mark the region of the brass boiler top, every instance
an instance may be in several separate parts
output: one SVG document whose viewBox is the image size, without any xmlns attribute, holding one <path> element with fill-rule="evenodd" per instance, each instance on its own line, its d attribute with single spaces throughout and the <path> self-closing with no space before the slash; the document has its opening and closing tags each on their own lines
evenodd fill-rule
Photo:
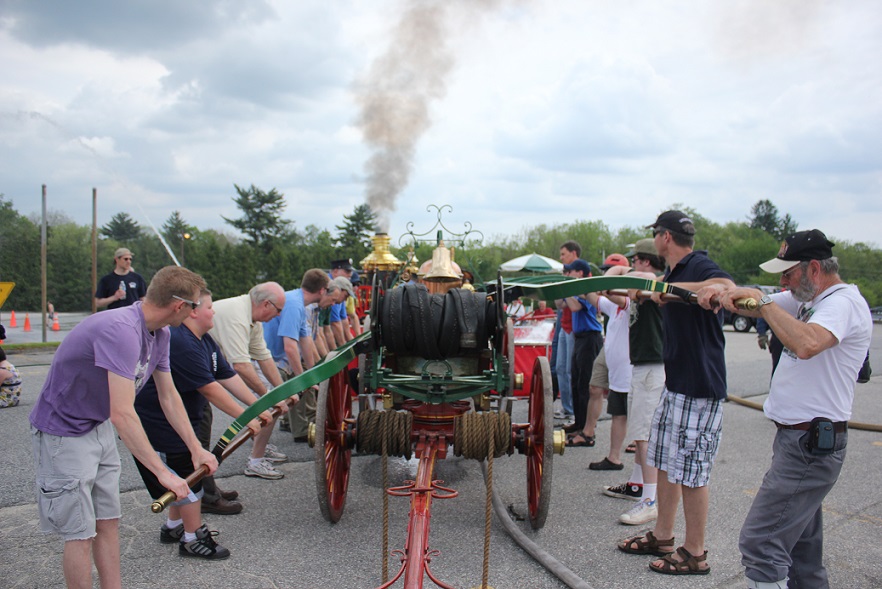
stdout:
<svg viewBox="0 0 882 589">
<path fill-rule="evenodd" d="M 374 249 L 368 256 L 361 260 L 360 264 L 365 272 L 397 272 L 405 263 L 400 261 L 389 251 L 390 237 L 384 233 L 378 233 L 371 237 Z"/>
</svg>

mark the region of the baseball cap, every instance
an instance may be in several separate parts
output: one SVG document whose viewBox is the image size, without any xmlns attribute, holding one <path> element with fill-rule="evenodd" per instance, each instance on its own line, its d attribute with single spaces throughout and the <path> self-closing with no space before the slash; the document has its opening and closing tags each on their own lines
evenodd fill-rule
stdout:
<svg viewBox="0 0 882 589">
<path fill-rule="evenodd" d="M 611 254 L 606 258 L 601 266 L 601 270 L 606 270 L 613 266 L 621 266 L 630 267 L 630 263 L 626 257 L 621 254 L 615 253 Z"/>
<path fill-rule="evenodd" d="M 331 263 L 331 269 L 338 269 L 351 270 L 353 269 L 352 264 L 352 259 L 340 259 L 338 260 L 333 260 Z"/>
<path fill-rule="evenodd" d="M 654 223 L 646 226 L 646 228 L 663 228 L 678 233 L 686 235 L 694 235 L 696 232 L 693 222 L 685 213 L 677 210 L 670 210 L 660 214 Z"/>
<path fill-rule="evenodd" d="M 360 283 L 360 277 L 359 273 L 355 270 L 353 270 L 351 275 L 349 279 L 352 284 L 355 285 L 359 283 Z"/>
<path fill-rule="evenodd" d="M 133 255 L 131 251 L 127 248 L 122 247 L 115 250 L 114 257 L 115 259 L 125 255 L 132 256 L 133 258 Z"/>
<path fill-rule="evenodd" d="M 638 240 L 633 246 L 631 250 L 624 255 L 628 258 L 630 258 L 638 254 L 658 256 L 658 253 L 652 238 L 646 238 Z"/>
<path fill-rule="evenodd" d="M 347 292 L 349 296 L 355 297 L 354 289 L 350 280 L 345 277 L 339 276 L 341 277 L 334 278 L 333 281 L 340 288 Z"/>
<path fill-rule="evenodd" d="M 833 257 L 832 248 L 836 245 L 829 241 L 824 233 L 817 229 L 813 229 L 794 233 L 786 237 L 780 248 L 776 257 L 758 266 L 767 273 L 781 273 L 795 266 L 802 261 L 827 259 Z"/>
<path fill-rule="evenodd" d="M 591 273 L 591 269 L 589 264 L 585 260 L 581 259 L 576 259 L 572 263 L 564 265 L 564 270 L 568 272 L 573 271 L 580 271 L 584 274 L 582 275 L 588 277 Z"/>
</svg>

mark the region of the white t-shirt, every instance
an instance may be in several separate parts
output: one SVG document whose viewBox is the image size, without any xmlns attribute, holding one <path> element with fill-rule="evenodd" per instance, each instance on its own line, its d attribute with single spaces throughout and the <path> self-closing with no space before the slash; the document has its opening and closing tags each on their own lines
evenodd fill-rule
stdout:
<svg viewBox="0 0 882 589">
<path fill-rule="evenodd" d="M 623 309 L 604 296 L 599 296 L 598 301 L 598 310 L 609 317 L 606 330 L 606 337 L 604 341 L 604 347 L 608 372 L 610 390 L 623 393 L 629 393 L 632 373 L 632 368 L 630 361 L 629 325 L 630 321 L 630 299 Z"/>
<path fill-rule="evenodd" d="M 793 298 L 789 291 L 771 295 L 774 302 L 793 315 L 809 323 L 817 324 L 828 330 L 839 343 L 809 359 L 798 359 L 794 353 L 785 348 L 772 379 L 770 394 L 764 405 L 766 417 L 783 424 L 792 424 L 810 421 L 818 416 L 837 421 L 846 421 L 851 418 L 856 376 L 865 359 L 871 340 L 873 325 L 868 305 L 855 285 L 834 285 L 818 295 L 811 302 L 803 304 Z"/>
</svg>

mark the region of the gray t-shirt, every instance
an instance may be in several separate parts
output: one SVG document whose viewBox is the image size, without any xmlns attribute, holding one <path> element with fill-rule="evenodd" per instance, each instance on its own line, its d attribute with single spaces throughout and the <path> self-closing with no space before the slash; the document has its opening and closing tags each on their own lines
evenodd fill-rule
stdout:
<svg viewBox="0 0 882 589">
<path fill-rule="evenodd" d="M 74 328 L 65 338 L 57 350 L 42 390 L 30 415 L 30 422 L 37 430 L 54 435 L 76 437 L 84 435 L 111 417 L 108 371 L 134 381 L 136 392 L 140 391 L 154 370 L 169 372 L 169 328 L 165 327 L 152 333 L 147 330 L 141 301 L 130 306 L 107 311 L 89 316 Z"/>
</svg>

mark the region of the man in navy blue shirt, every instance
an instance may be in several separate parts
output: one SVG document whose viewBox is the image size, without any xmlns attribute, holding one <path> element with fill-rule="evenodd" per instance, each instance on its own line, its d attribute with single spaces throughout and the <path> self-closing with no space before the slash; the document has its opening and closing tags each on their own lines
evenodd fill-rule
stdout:
<svg viewBox="0 0 882 589">
<path fill-rule="evenodd" d="M 209 402 L 236 419 L 245 410 L 231 395 L 248 406 L 256 400 L 247 386 L 224 358 L 218 346 L 207 332 L 213 327 L 213 314 L 211 295 L 207 290 L 202 292 L 199 303 L 181 325 L 171 329 L 170 352 L 171 375 L 180 394 L 192 426 L 197 430 Z M 202 484 L 200 480 L 193 488 L 189 496 L 172 504 L 169 509 L 167 522 L 161 526 L 160 541 L 164 543 L 179 542 L 179 555 L 205 558 L 210 560 L 227 558 L 230 551 L 214 542 L 214 536 L 201 522 Z M 194 471 L 188 449 L 167 420 L 161 406 L 155 385 L 151 379 L 135 398 L 135 408 L 149 440 L 169 469 L 183 478 Z M 154 500 L 166 492 L 155 476 L 136 459 L 136 463 L 147 488 Z M 246 425 L 256 434 L 261 428 L 261 423 L 256 418 Z M 259 418 L 265 423 L 271 422 L 270 412 L 263 412 Z"/>
<path fill-rule="evenodd" d="M 730 276 L 709 259 L 705 251 L 693 251 L 695 228 L 692 220 L 683 212 L 672 210 L 660 214 L 655 222 L 646 228 L 652 228 L 655 248 L 668 265 L 664 280 L 696 293 L 701 306 L 676 303 L 664 304 L 661 309 L 664 331 L 663 354 L 666 375 L 665 389 L 654 416 L 649 438 L 648 463 L 658 469 L 657 505 L 658 516 L 654 530 L 619 543 L 619 549 L 628 553 L 657 555 L 664 557 L 649 564 L 653 571 L 668 574 L 707 574 L 710 570 L 704 545 L 709 496 L 709 477 L 719 445 L 722 425 L 722 404 L 726 397 L 725 341 L 722 330 L 722 315 L 710 310 L 712 300 L 723 290 L 735 287 Z M 675 552 L 673 530 L 681 496 L 685 521 L 685 541 Z"/>
</svg>

